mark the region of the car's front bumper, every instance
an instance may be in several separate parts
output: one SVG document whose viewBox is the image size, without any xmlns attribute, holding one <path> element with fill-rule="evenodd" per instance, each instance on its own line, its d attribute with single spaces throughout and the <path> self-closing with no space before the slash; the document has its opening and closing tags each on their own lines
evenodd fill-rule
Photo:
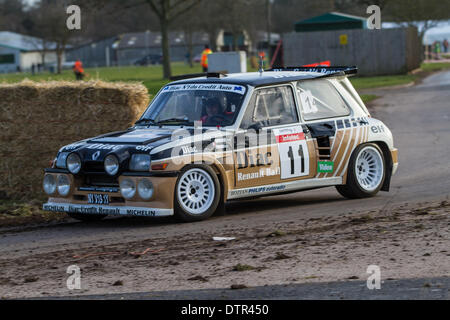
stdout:
<svg viewBox="0 0 450 320">
<path fill-rule="evenodd" d="M 150 208 L 146 207 L 115 206 L 111 205 L 100 205 L 78 204 L 66 203 L 48 202 L 43 205 L 43 211 L 60 212 L 83 214 L 101 214 L 110 215 L 133 216 L 154 217 L 158 217 L 169 216 L 173 215 L 173 209 Z"/>
</svg>

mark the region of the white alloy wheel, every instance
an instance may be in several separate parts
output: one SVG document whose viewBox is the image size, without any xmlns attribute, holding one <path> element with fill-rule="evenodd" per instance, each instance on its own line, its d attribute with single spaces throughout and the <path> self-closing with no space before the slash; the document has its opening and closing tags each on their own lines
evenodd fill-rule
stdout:
<svg viewBox="0 0 450 320">
<path fill-rule="evenodd" d="M 180 178 L 177 189 L 177 198 L 179 203 L 183 210 L 192 215 L 200 215 L 206 212 L 211 206 L 214 200 L 216 191 L 214 182 L 210 174 L 203 170 L 198 168 L 193 168 L 183 173 L 183 174 Z"/>
<path fill-rule="evenodd" d="M 382 156 L 378 150 L 371 146 L 367 146 L 360 151 L 356 160 L 355 165 L 355 174 L 358 182 L 361 188 L 366 191 L 370 192 L 375 190 L 379 187 L 383 180 L 384 174 L 384 162 Z"/>
</svg>

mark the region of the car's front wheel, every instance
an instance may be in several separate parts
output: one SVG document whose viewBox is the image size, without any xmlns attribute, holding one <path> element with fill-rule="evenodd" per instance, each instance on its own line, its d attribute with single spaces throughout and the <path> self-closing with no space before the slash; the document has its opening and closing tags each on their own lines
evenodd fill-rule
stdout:
<svg viewBox="0 0 450 320">
<path fill-rule="evenodd" d="M 216 174 L 210 167 L 203 165 L 189 165 L 181 171 L 175 187 L 175 198 L 174 200 L 175 214 L 178 218 L 186 222 L 199 221 L 209 218 L 216 210 L 220 200 L 220 184 Z"/>
<path fill-rule="evenodd" d="M 339 193 L 345 197 L 350 198 L 362 198 L 371 197 L 377 194 L 382 187 L 386 174 L 385 163 L 382 150 L 375 144 L 369 143 L 358 146 L 353 152 L 348 165 L 347 183 L 344 185 L 336 186 Z"/>
</svg>

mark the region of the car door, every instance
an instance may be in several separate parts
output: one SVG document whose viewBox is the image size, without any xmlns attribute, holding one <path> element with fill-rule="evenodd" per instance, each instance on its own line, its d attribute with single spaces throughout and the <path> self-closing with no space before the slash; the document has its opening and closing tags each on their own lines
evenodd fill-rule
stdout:
<svg viewBox="0 0 450 320">
<path fill-rule="evenodd" d="M 347 164 L 352 151 L 358 143 L 362 143 L 367 130 L 353 119 L 351 110 L 346 101 L 333 84 L 334 79 L 320 79 L 309 81 L 299 81 L 297 84 L 297 94 L 302 117 L 310 133 L 315 145 L 317 160 L 317 165 L 316 178 L 324 178 L 339 177 L 344 175 L 347 169 Z"/>
<path fill-rule="evenodd" d="M 237 138 L 238 142 L 234 153 L 235 161 L 235 188 L 245 188 L 255 186 L 277 184 L 282 182 L 310 178 L 315 170 L 315 151 L 313 142 L 308 140 L 299 121 L 298 111 L 295 103 L 294 88 L 290 85 L 260 88 L 255 91 L 244 115 Z"/>
</svg>

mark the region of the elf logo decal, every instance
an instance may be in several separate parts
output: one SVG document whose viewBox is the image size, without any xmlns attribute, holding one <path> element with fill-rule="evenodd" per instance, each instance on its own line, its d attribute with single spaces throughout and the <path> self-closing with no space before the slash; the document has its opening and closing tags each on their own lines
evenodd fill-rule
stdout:
<svg viewBox="0 0 450 320">
<path fill-rule="evenodd" d="M 334 162 L 332 161 L 319 161 L 318 164 L 318 172 L 321 173 L 332 173 L 334 170 Z"/>
<path fill-rule="evenodd" d="M 138 146 L 137 145 L 136 150 L 140 151 L 144 151 L 144 152 L 148 151 L 152 149 L 152 146 Z"/>
<path fill-rule="evenodd" d="M 95 152 L 92 156 L 92 160 L 95 160 L 93 161 L 97 160 L 100 155 L 100 151 Z"/>
<path fill-rule="evenodd" d="M 72 144 L 64 147 L 63 150 L 65 151 L 69 151 L 77 148 L 85 144 L 83 143 L 74 143 L 76 144 Z"/>
<path fill-rule="evenodd" d="M 378 133 L 382 133 L 385 132 L 385 129 L 383 125 L 378 125 L 380 126 L 373 126 L 371 127 L 371 131 L 376 134 Z"/>
</svg>

